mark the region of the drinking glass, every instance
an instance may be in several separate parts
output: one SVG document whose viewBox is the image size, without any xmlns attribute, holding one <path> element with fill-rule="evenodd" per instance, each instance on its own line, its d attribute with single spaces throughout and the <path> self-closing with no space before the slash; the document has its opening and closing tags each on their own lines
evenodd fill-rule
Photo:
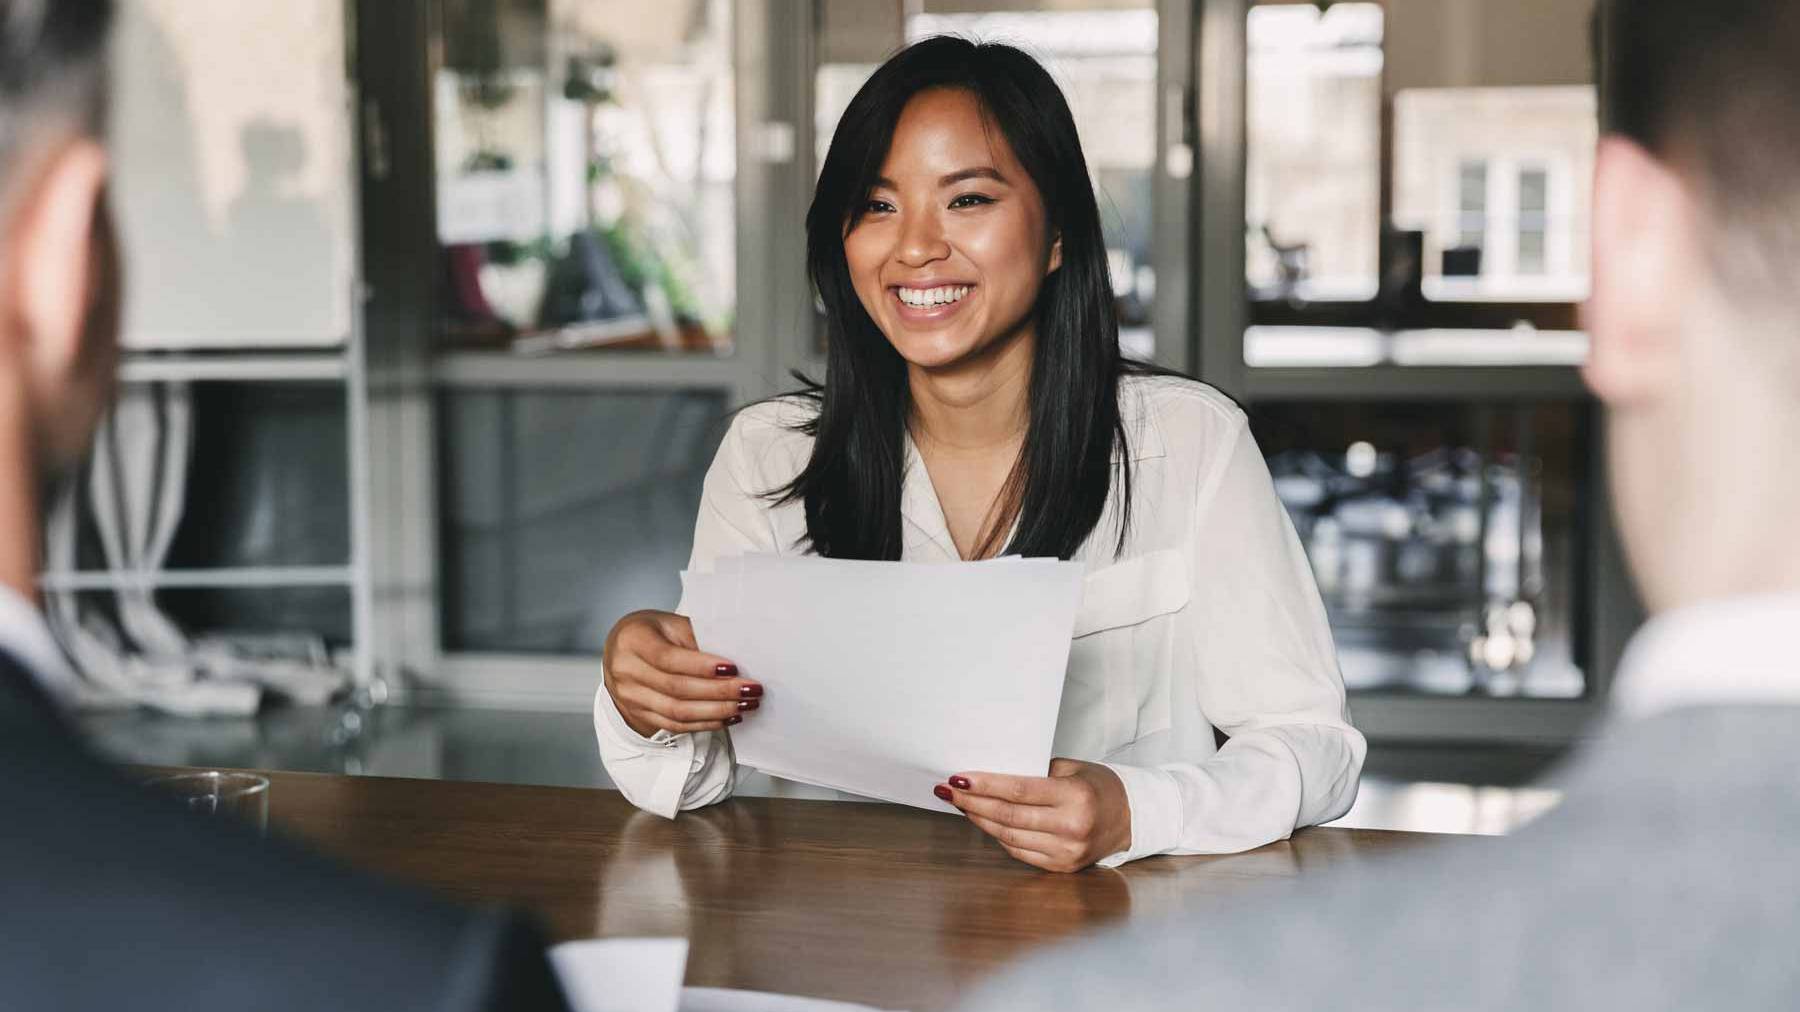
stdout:
<svg viewBox="0 0 1800 1012">
<path fill-rule="evenodd" d="M 157 777 L 147 782 L 147 786 L 175 797 L 191 812 L 206 815 L 224 815 L 242 820 L 261 833 L 266 831 L 268 807 L 269 779 L 260 775 L 232 772 L 205 771 Z"/>
</svg>

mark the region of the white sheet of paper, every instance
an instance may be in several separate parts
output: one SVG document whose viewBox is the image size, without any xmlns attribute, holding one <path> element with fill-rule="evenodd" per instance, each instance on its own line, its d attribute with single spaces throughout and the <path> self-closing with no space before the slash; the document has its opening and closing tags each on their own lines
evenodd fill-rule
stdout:
<svg viewBox="0 0 1800 1012">
<path fill-rule="evenodd" d="M 685 603 L 701 649 L 729 658 L 767 690 L 760 709 L 730 731 L 737 761 L 770 775 L 923 808 L 955 812 L 931 793 L 950 774 L 964 770 L 1042 776 L 1047 772 L 1083 575 L 1082 564 L 1051 559 L 1008 558 L 974 563 L 923 564 L 754 555 L 720 560 L 715 573 L 684 573 Z"/>
<path fill-rule="evenodd" d="M 689 987 L 682 990 L 680 1012 L 882 1012 L 870 1006 L 814 998 L 729 989 Z"/>
<path fill-rule="evenodd" d="M 686 938 L 614 938 L 570 941 L 550 947 L 549 956 L 573 1012 L 679 1012 L 688 948 Z"/>
</svg>

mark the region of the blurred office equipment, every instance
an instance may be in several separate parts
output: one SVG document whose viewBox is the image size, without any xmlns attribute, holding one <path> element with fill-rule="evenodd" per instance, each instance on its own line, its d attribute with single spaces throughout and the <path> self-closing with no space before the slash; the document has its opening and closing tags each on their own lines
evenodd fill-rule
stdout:
<svg viewBox="0 0 1800 1012">
<path fill-rule="evenodd" d="M 1226 104 L 1212 126 L 1224 144 L 1205 183 L 1210 208 L 1242 200 L 1245 227 L 1228 231 L 1229 214 L 1199 223 L 1202 249 L 1244 251 L 1237 266 L 1222 256 L 1200 269 L 1203 374 L 1245 399 L 1330 611 L 1358 723 L 1375 739 L 1558 741 L 1577 734 L 1605 694 L 1610 670 L 1636 616 L 1606 512 L 1598 422 L 1576 371 L 1587 353 L 1574 310 L 1587 291 L 1588 191 L 1599 124 L 1586 8 L 1542 0 L 1506 4 L 1337 2 L 1329 5 L 1208 1 L 1216 43 L 1196 70 L 1200 89 L 1244 82 L 1244 102 Z M 1306 246 L 1307 276 L 1296 279 L 1286 248 Z"/>
</svg>

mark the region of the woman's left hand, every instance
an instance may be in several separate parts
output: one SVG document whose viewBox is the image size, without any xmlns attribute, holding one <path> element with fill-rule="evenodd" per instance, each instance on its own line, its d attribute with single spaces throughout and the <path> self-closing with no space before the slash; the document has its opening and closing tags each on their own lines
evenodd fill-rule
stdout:
<svg viewBox="0 0 1800 1012">
<path fill-rule="evenodd" d="M 1049 777 L 1025 777 L 986 773 L 965 773 L 950 777 L 947 785 L 939 785 L 934 793 L 963 811 L 973 823 L 996 840 L 1016 859 L 1050 871 L 1071 873 L 1131 846 L 1130 810 L 1124 786 L 1116 774 L 1103 765 L 1059 758 L 1052 761 Z"/>
</svg>

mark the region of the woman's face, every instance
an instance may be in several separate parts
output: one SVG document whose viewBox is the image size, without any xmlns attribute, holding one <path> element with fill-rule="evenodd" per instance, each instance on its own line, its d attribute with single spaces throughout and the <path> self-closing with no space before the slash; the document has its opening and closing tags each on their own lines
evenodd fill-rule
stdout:
<svg viewBox="0 0 1800 1012">
<path fill-rule="evenodd" d="M 975 98 L 962 90 L 938 89 L 916 95 L 903 110 L 879 178 L 860 221 L 845 235 L 844 248 L 853 284 L 868 314 L 903 358 L 918 369 L 945 369 L 974 360 L 1030 333 L 1032 313 L 1044 278 L 1060 265 L 1060 245 L 1050 238 L 1042 197 L 997 128 L 989 127 Z"/>
</svg>

